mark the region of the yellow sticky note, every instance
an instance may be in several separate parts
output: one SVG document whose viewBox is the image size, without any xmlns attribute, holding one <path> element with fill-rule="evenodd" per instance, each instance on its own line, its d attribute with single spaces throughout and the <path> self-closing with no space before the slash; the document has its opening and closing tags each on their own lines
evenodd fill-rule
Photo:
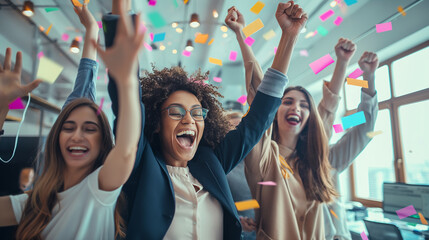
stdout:
<svg viewBox="0 0 429 240">
<path fill-rule="evenodd" d="M 330 210 L 331 214 L 338 219 L 338 217 L 335 212 L 331 209 Z"/>
<path fill-rule="evenodd" d="M 258 31 L 264 27 L 264 25 L 261 20 L 261 19 L 258 18 L 258 19 L 249 24 L 245 27 L 242 30 L 246 38 Z"/>
<path fill-rule="evenodd" d="M 211 45 L 213 43 L 214 39 L 213 37 L 209 42 L 208 45 Z"/>
<path fill-rule="evenodd" d="M 347 78 L 347 84 L 350 85 L 359 86 L 364 88 L 368 88 L 368 81 L 364 80 L 355 79 L 351 78 Z"/>
<path fill-rule="evenodd" d="M 264 34 L 263 37 L 265 40 L 268 40 L 274 37 L 276 34 L 274 31 L 274 30 L 271 29 L 271 30 Z"/>
<path fill-rule="evenodd" d="M 198 34 L 195 39 L 194 42 L 202 44 L 205 44 L 207 42 L 209 35 L 207 34 Z"/>
<path fill-rule="evenodd" d="M 244 211 L 250 209 L 260 208 L 259 204 L 258 203 L 255 199 L 251 199 L 253 200 L 239 201 L 241 202 L 235 202 L 236 207 L 238 211 Z"/>
<path fill-rule="evenodd" d="M 370 138 L 372 138 L 376 136 L 377 135 L 381 134 L 383 132 L 380 130 L 378 131 L 368 132 L 366 135 Z"/>
<path fill-rule="evenodd" d="M 51 24 L 46 31 L 46 35 L 48 35 L 51 29 L 53 24 Z"/>
<path fill-rule="evenodd" d="M 51 84 L 55 82 L 55 81 L 61 73 L 64 67 L 58 64 L 52 60 L 44 56 L 40 58 L 37 74 L 37 79 L 40 79 Z"/>
<path fill-rule="evenodd" d="M 258 13 L 264 8 L 265 4 L 263 2 L 259 1 L 249 10 L 252 12 L 256 14 L 260 14 Z"/>
<path fill-rule="evenodd" d="M 215 64 L 222 66 L 222 60 L 214 58 L 209 57 L 209 62 Z"/>
<path fill-rule="evenodd" d="M 419 212 L 418 214 L 419 214 L 420 219 L 422 223 L 423 224 L 428 225 L 428 223 L 424 216 L 422 215 L 423 214 Z"/>
</svg>

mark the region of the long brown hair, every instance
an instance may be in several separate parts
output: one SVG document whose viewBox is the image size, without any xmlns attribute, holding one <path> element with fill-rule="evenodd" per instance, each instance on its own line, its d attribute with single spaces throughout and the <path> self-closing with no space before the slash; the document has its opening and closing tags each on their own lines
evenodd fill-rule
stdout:
<svg viewBox="0 0 429 240">
<path fill-rule="evenodd" d="M 73 101 L 66 106 L 59 115 L 48 135 L 45 145 L 45 155 L 43 163 L 43 169 L 42 173 L 35 182 L 33 190 L 29 192 L 29 197 L 26 203 L 17 231 L 16 238 L 21 240 L 28 239 L 41 239 L 41 232 L 45 229 L 52 217 L 52 210 L 58 201 L 58 194 L 63 187 L 64 181 L 63 173 L 66 165 L 61 152 L 59 144 L 59 137 L 63 124 L 75 109 L 86 106 L 97 112 L 98 106 L 89 99 L 81 98 Z M 102 136 L 100 152 L 97 159 L 96 159 L 90 172 L 92 172 L 103 164 L 107 156 L 113 147 L 113 140 L 109 123 L 105 114 L 101 110 L 97 117 L 100 124 Z M 124 222 L 119 213 L 121 205 L 122 197 L 119 197 L 115 210 L 115 223 L 116 235 L 125 236 L 124 231 Z"/>
<path fill-rule="evenodd" d="M 303 183 L 306 194 L 308 200 L 315 200 L 321 202 L 328 202 L 332 201 L 334 197 L 338 195 L 332 182 L 331 173 L 330 175 L 331 166 L 328 158 L 329 152 L 328 140 L 319 114 L 315 105 L 312 97 L 306 89 L 300 86 L 293 87 L 288 87 L 284 92 L 283 97 L 290 91 L 295 90 L 303 93 L 309 105 L 309 116 L 306 125 L 299 135 L 295 150 L 288 159 L 294 161 L 294 167 L 298 170 Z M 277 115 L 273 123 L 273 140 L 278 141 L 279 131 L 277 117 Z"/>
</svg>

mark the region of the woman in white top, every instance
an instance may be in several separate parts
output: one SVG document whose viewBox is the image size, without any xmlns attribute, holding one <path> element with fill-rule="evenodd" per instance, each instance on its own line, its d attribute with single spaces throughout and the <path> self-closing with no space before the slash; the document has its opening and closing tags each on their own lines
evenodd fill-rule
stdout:
<svg viewBox="0 0 429 240">
<path fill-rule="evenodd" d="M 0 226 L 6 226 L 19 224 L 16 239 L 115 239 L 115 226 L 116 232 L 120 232 L 118 220 L 114 223 L 114 209 L 122 186 L 128 178 L 134 164 L 141 123 L 138 92 L 138 82 L 135 75 L 137 55 L 142 46 L 144 34 L 139 25 L 132 29 L 131 19 L 121 11 L 121 15 L 115 40 L 115 45 L 105 52 L 98 47 L 99 54 L 114 77 L 119 90 L 119 100 L 120 108 L 116 138 L 116 146 L 113 147 L 112 136 L 107 118 L 97 105 L 87 99 L 77 99 L 66 106 L 60 114 L 53 126 L 47 138 L 43 171 L 31 192 L 23 195 L 0 197 Z M 11 50 L 7 49 L 5 61 L 5 66 L 0 69 L 0 84 L 6 83 L 10 88 L 2 88 L 0 94 L 12 94 L 14 88 L 20 89 L 21 53 L 17 54 L 17 59 L 14 71 L 10 68 Z M 136 23 L 141 23 L 137 18 Z M 5 109 L 3 105 L 1 111 Z"/>
</svg>

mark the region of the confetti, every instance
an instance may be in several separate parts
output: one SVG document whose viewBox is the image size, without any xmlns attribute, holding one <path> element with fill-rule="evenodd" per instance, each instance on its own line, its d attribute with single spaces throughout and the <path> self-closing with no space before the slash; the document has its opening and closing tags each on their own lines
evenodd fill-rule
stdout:
<svg viewBox="0 0 429 240">
<path fill-rule="evenodd" d="M 173 4 L 176 8 L 179 6 L 177 2 L 177 0 L 172 0 Z"/>
<path fill-rule="evenodd" d="M 38 59 L 39 59 L 44 56 L 44 55 L 43 51 L 40 51 L 37 55 Z"/>
<path fill-rule="evenodd" d="M 418 214 L 419 214 L 420 219 L 422 223 L 422 224 L 427 225 L 428 225 L 428 223 L 424 216 L 423 217 L 422 213 L 419 212 Z"/>
<path fill-rule="evenodd" d="M 404 16 L 406 16 L 406 12 L 404 10 L 402 6 L 398 6 L 397 10 L 398 8 L 398 12 L 399 12 Z"/>
<path fill-rule="evenodd" d="M 82 36 L 77 36 L 75 39 L 79 42 L 83 41 L 82 40 Z"/>
<path fill-rule="evenodd" d="M 72 4 L 77 7 L 82 7 L 82 4 L 77 0 L 72 0 Z"/>
<path fill-rule="evenodd" d="M 166 25 L 167 24 L 163 17 L 161 16 L 159 12 L 152 12 L 148 14 L 148 17 L 151 22 L 155 28 L 160 28 Z"/>
<path fill-rule="evenodd" d="M 392 26 L 391 22 L 386 22 L 388 23 L 376 24 L 376 32 L 378 33 L 387 31 L 391 31 L 392 30 Z"/>
<path fill-rule="evenodd" d="M 264 27 L 264 25 L 261 20 L 261 19 L 258 18 L 258 19 L 249 24 L 245 27 L 242 30 L 246 38 L 258 31 Z"/>
<path fill-rule="evenodd" d="M 344 131 L 342 125 L 340 124 L 334 124 L 333 126 L 335 133 L 339 133 Z"/>
<path fill-rule="evenodd" d="M 46 31 L 46 35 L 48 35 L 50 32 L 53 24 L 51 24 Z"/>
<path fill-rule="evenodd" d="M 207 34 L 198 34 L 195 39 L 194 42 L 196 43 L 205 44 L 207 42 L 209 35 Z"/>
<path fill-rule="evenodd" d="M 331 209 L 330 210 L 331 214 L 336 218 L 338 219 L 338 217 L 335 212 Z"/>
<path fill-rule="evenodd" d="M 363 111 L 359 111 L 361 112 L 358 112 L 348 116 L 342 118 L 342 125 L 344 130 L 358 125 L 362 124 L 366 122 L 366 119 Z"/>
<path fill-rule="evenodd" d="M 351 78 L 347 78 L 347 84 L 349 85 L 360 86 L 358 87 L 368 88 L 368 81 L 364 80 L 355 79 Z"/>
<path fill-rule="evenodd" d="M 276 54 L 278 47 L 274 47 L 274 54 Z"/>
<path fill-rule="evenodd" d="M 60 9 L 56 8 L 45 8 L 45 10 L 47 13 L 55 11 L 58 11 Z"/>
<path fill-rule="evenodd" d="M 149 6 L 155 6 L 157 2 L 155 1 L 157 0 L 150 0 L 148 3 Z"/>
<path fill-rule="evenodd" d="M 184 50 L 182 53 L 183 56 L 189 57 L 191 54 L 191 52 L 189 51 Z"/>
<path fill-rule="evenodd" d="M 36 79 L 40 79 L 51 84 L 55 82 L 55 81 L 61 73 L 64 67 L 58 64 L 54 61 L 44 56 L 40 58 Z"/>
<path fill-rule="evenodd" d="M 21 99 L 22 98 L 17 98 L 17 99 L 10 103 L 9 105 L 9 109 L 24 109 L 25 107 Z"/>
<path fill-rule="evenodd" d="M 252 46 L 255 41 L 252 37 L 247 37 L 244 42 L 248 45 L 251 46 Z"/>
<path fill-rule="evenodd" d="M 342 23 L 343 19 L 341 16 L 339 16 L 334 20 L 334 24 L 338 26 Z"/>
<path fill-rule="evenodd" d="M 268 186 L 276 186 L 277 184 L 275 182 L 271 181 L 265 181 L 261 182 L 258 182 L 258 184 Z"/>
<path fill-rule="evenodd" d="M 61 39 L 64 41 L 68 41 L 69 37 L 69 35 L 67 33 L 63 33 L 65 34 L 62 34 Z"/>
<path fill-rule="evenodd" d="M 317 29 L 317 33 L 318 33 L 323 36 L 326 36 L 328 34 L 328 30 L 321 26 L 320 25 Z"/>
<path fill-rule="evenodd" d="M 276 33 L 275 34 L 274 30 L 271 29 L 271 30 L 264 34 L 263 37 L 265 40 L 269 40 L 274 37 L 275 37 Z"/>
<path fill-rule="evenodd" d="M 258 208 L 260 207 L 258 203 L 255 199 L 251 199 L 253 200 L 239 201 L 241 202 L 235 202 L 236 207 L 238 211 L 243 211 L 245 210 Z"/>
<path fill-rule="evenodd" d="M 213 81 L 218 82 L 222 82 L 222 78 L 218 77 L 213 77 Z"/>
<path fill-rule="evenodd" d="M 188 2 L 188 0 L 184 0 L 184 4 L 187 4 Z"/>
<path fill-rule="evenodd" d="M 265 4 L 263 2 L 259 1 L 257 2 L 256 2 L 254 6 L 250 9 L 250 11 L 256 14 L 260 14 L 258 13 L 264 8 Z"/>
<path fill-rule="evenodd" d="M 319 16 L 319 17 L 323 22 L 330 18 L 330 17 L 334 15 L 334 11 L 331 9 Z"/>
<path fill-rule="evenodd" d="M 154 33 L 150 33 L 149 36 L 151 41 L 153 41 L 154 37 Z"/>
<path fill-rule="evenodd" d="M 355 79 L 361 76 L 363 72 L 360 68 L 357 68 L 357 69 L 352 72 L 352 73 L 348 75 L 349 78 L 353 78 Z"/>
<path fill-rule="evenodd" d="M 237 56 L 237 52 L 235 51 L 231 51 L 229 56 L 229 60 L 234 61 L 236 61 Z"/>
<path fill-rule="evenodd" d="M 331 64 L 335 62 L 334 61 L 330 55 L 331 54 L 326 54 L 326 55 L 309 64 L 309 65 L 315 74 L 317 74 L 325 68 Z"/>
<path fill-rule="evenodd" d="M 414 207 L 412 206 L 414 205 L 411 205 L 396 211 L 397 214 L 400 220 L 401 219 L 408 217 L 412 215 L 417 214 L 417 213 Z"/>
<path fill-rule="evenodd" d="M 102 21 L 97 21 L 98 26 L 99 28 L 103 28 L 103 26 Z"/>
<path fill-rule="evenodd" d="M 214 39 L 213 37 L 209 42 L 208 45 L 211 45 L 213 43 Z"/>
<path fill-rule="evenodd" d="M 100 114 L 102 110 L 104 101 L 104 97 L 102 97 L 100 103 L 100 104 L 97 111 L 96 115 L 98 116 Z"/>
<path fill-rule="evenodd" d="M 145 42 L 144 43 L 145 48 L 149 51 L 152 51 L 153 50 L 151 46 Z"/>
<path fill-rule="evenodd" d="M 366 234 L 364 233 L 366 232 L 362 232 L 361 234 L 361 238 L 364 240 L 368 240 L 368 238 Z"/>
<path fill-rule="evenodd" d="M 159 33 L 154 35 L 153 40 L 153 42 L 158 42 L 163 41 L 165 40 L 165 36 L 166 34 L 164 31 L 163 33 Z"/>
<path fill-rule="evenodd" d="M 238 102 L 244 105 L 245 104 L 247 100 L 247 96 L 245 95 L 243 95 L 237 99 L 237 103 Z"/>
<path fill-rule="evenodd" d="M 209 62 L 215 64 L 222 66 L 222 60 L 214 58 L 209 57 Z"/>
<path fill-rule="evenodd" d="M 378 131 L 374 131 L 366 133 L 366 135 L 370 138 L 372 138 L 376 136 L 377 135 L 382 134 L 382 131 L 380 130 Z"/>
<path fill-rule="evenodd" d="M 357 0 L 344 0 L 344 2 L 345 2 L 347 6 L 353 5 L 353 4 L 357 3 Z"/>
<path fill-rule="evenodd" d="M 300 50 L 300 56 L 303 56 L 307 57 L 308 55 L 308 51 L 304 49 L 302 50 Z"/>
</svg>

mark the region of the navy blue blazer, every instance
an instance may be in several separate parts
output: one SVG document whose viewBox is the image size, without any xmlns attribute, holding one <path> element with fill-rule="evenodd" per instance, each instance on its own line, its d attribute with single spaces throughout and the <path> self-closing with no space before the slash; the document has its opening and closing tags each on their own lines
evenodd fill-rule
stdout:
<svg viewBox="0 0 429 240">
<path fill-rule="evenodd" d="M 282 100 L 259 92 L 255 97 L 249 112 L 236 129 L 228 133 L 221 143 L 213 149 L 200 143 L 193 159 L 188 164 L 190 172 L 212 196 L 216 198 L 222 206 L 224 218 L 224 239 L 240 239 L 242 229 L 234 202 L 225 175 L 234 168 L 249 152 L 269 127 Z M 142 129 L 137 152 L 135 165 L 132 174 L 123 188 L 128 202 L 127 239 L 153 239 L 158 240 L 164 237 L 172 221 L 175 211 L 175 200 L 173 187 L 162 154 L 154 151 L 144 133 L 143 127 L 145 123 L 145 106 L 141 102 L 142 124 Z M 108 15 L 103 17 L 106 44 L 107 48 L 112 45 L 115 33 L 117 16 Z M 118 114 L 118 100 L 116 84 L 109 75 L 110 79 L 108 89 L 112 104 L 112 109 L 115 116 L 114 129 L 116 133 L 116 118 Z"/>
</svg>

